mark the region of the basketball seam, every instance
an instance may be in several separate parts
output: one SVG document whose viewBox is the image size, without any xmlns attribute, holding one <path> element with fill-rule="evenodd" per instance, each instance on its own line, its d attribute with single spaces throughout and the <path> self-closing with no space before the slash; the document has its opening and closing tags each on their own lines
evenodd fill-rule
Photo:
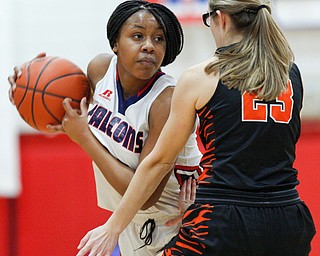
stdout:
<svg viewBox="0 0 320 256">
<path fill-rule="evenodd" d="M 17 109 L 19 109 L 27 94 L 28 89 L 29 85 L 30 74 L 29 72 L 30 62 L 27 67 L 28 72 L 27 73 L 27 83 L 25 87 L 26 89 L 23 96 L 22 97 L 17 107 Z M 24 87 L 21 85 L 17 84 L 17 87 Z"/>
<path fill-rule="evenodd" d="M 46 88 L 53 82 L 59 79 L 70 76 L 77 75 L 86 76 L 82 73 L 84 72 L 73 72 L 75 73 L 71 73 L 60 76 L 53 79 L 48 82 L 43 88 L 42 99 L 43 105 L 47 111 L 57 122 L 61 122 L 63 120 L 60 120 L 55 116 L 54 115 L 47 106 L 45 100 L 44 101 L 44 96 L 47 95 L 54 96 L 60 98 L 67 98 L 67 96 L 58 95 L 53 93 L 48 93 L 46 92 Z M 80 100 L 73 99 L 71 98 L 74 101 L 80 103 Z"/>
<path fill-rule="evenodd" d="M 27 94 L 29 86 L 30 78 L 30 72 L 29 74 L 30 66 L 31 62 L 27 64 L 29 65 L 26 67 L 28 72 L 27 73 L 27 78 L 26 91 L 25 89 L 24 94 L 21 99 L 17 107 L 17 108 L 19 112 L 20 107 L 24 100 Z M 24 119 L 27 118 L 21 115 L 21 116 L 28 124 L 29 120 Z"/>
<path fill-rule="evenodd" d="M 35 126 L 38 130 L 38 127 L 34 117 L 34 101 L 37 85 L 38 87 L 38 83 L 44 71 L 50 63 L 51 63 L 59 57 L 53 57 L 53 58 L 49 60 L 41 70 L 38 76 L 34 86 L 33 91 L 31 104 L 32 118 Z"/>
</svg>

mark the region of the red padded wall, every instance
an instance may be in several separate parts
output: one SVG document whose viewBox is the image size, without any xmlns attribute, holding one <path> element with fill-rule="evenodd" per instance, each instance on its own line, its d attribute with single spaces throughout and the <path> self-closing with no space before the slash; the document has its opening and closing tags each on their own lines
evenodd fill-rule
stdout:
<svg viewBox="0 0 320 256">
<path fill-rule="evenodd" d="M 9 256 L 8 245 L 9 244 L 8 237 L 8 204 L 8 200 L 4 198 L 0 198 L 0 247 L 1 253 L 6 256 L 7 255 Z"/>
<path fill-rule="evenodd" d="M 107 220 L 111 214 L 97 207 L 93 174 L 90 160 L 83 150 L 64 135 L 55 136 L 33 135 L 23 135 L 21 138 L 21 168 L 23 187 L 23 192 L 17 203 L 18 239 L 19 256 L 44 255 L 51 256 L 75 255 L 77 251 L 76 248 L 80 240 L 86 232 Z"/>
<path fill-rule="evenodd" d="M 297 156 L 295 164 L 295 168 L 299 169 L 298 179 L 300 180 L 300 184 L 297 188 L 299 192 L 301 198 L 305 201 L 309 208 L 313 216 L 317 231 L 318 232 L 315 236 L 312 242 L 312 250 L 310 256 L 320 256 L 320 233 L 319 229 L 320 225 L 320 206 L 319 202 L 320 198 L 320 160 L 319 156 L 320 150 L 320 122 L 312 122 L 304 122 L 302 128 L 302 133 L 299 141 L 297 145 Z"/>
</svg>

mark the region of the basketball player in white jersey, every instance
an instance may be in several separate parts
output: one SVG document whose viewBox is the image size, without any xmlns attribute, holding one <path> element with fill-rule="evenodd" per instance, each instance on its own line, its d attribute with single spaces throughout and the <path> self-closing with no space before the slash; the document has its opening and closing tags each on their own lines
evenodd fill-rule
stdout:
<svg viewBox="0 0 320 256">
<path fill-rule="evenodd" d="M 107 26 L 107 36 L 114 55 L 102 54 L 97 56 L 89 63 L 87 73 L 93 89 L 93 99 L 88 108 L 84 98 L 81 103 L 81 110 L 72 109 L 69 99 L 65 99 L 63 103 L 66 110 L 66 115 L 61 125 L 47 127 L 53 131 L 63 131 L 84 149 L 92 159 L 97 190 L 98 203 L 100 207 L 112 211 L 117 207 L 130 182 L 139 163 L 152 149 L 168 117 L 173 89 L 175 82 L 173 78 L 160 71 L 160 67 L 172 63 L 183 48 L 183 34 L 182 29 L 175 15 L 163 5 L 141 1 L 125 1 L 116 8 L 109 20 Z M 178 157 L 174 170 L 163 179 L 156 190 L 136 216 L 132 222 L 120 236 L 119 245 L 122 256 L 128 256 L 137 255 L 142 256 L 155 255 L 178 231 L 180 224 L 170 225 L 164 225 L 181 215 L 178 205 L 179 189 L 185 180 L 191 186 L 190 177 L 197 178 L 200 173 L 199 163 L 201 156 L 196 143 L 195 129 L 187 144 Z M 88 252 L 92 255 L 97 255 L 91 249 L 91 242 L 104 237 L 99 226 L 86 234 L 80 243 L 78 255 L 84 255 Z M 16 75 L 9 80 L 14 84 Z M 177 133 L 184 127 L 177 127 Z"/>
</svg>

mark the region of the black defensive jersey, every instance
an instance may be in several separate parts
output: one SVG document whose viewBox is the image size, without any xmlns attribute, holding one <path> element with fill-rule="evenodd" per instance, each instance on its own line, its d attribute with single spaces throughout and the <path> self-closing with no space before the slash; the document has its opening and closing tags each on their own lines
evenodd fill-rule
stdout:
<svg viewBox="0 0 320 256">
<path fill-rule="evenodd" d="M 197 111 L 200 121 L 199 135 L 205 149 L 201 164 L 205 169 L 199 180 L 199 189 L 196 196 L 202 197 L 202 192 L 215 189 L 249 192 L 273 192 L 294 189 L 298 183 L 297 176 L 297 171 L 293 166 L 295 158 L 295 146 L 300 134 L 300 112 L 302 107 L 303 91 L 301 76 L 298 68 L 294 63 L 290 72 L 287 92 L 282 93 L 275 101 L 261 101 L 252 94 L 246 93 L 242 94 L 238 89 L 229 89 L 220 81 L 213 96 L 203 108 Z"/>
</svg>

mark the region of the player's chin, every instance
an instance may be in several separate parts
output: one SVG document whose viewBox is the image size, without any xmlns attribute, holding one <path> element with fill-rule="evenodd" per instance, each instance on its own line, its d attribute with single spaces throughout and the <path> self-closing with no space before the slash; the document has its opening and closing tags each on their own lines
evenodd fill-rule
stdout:
<svg viewBox="0 0 320 256">
<path fill-rule="evenodd" d="M 152 78 L 159 70 L 159 68 L 155 65 L 151 66 L 147 66 L 141 65 L 138 70 L 137 78 L 138 77 L 142 80 L 148 80 Z"/>
</svg>

